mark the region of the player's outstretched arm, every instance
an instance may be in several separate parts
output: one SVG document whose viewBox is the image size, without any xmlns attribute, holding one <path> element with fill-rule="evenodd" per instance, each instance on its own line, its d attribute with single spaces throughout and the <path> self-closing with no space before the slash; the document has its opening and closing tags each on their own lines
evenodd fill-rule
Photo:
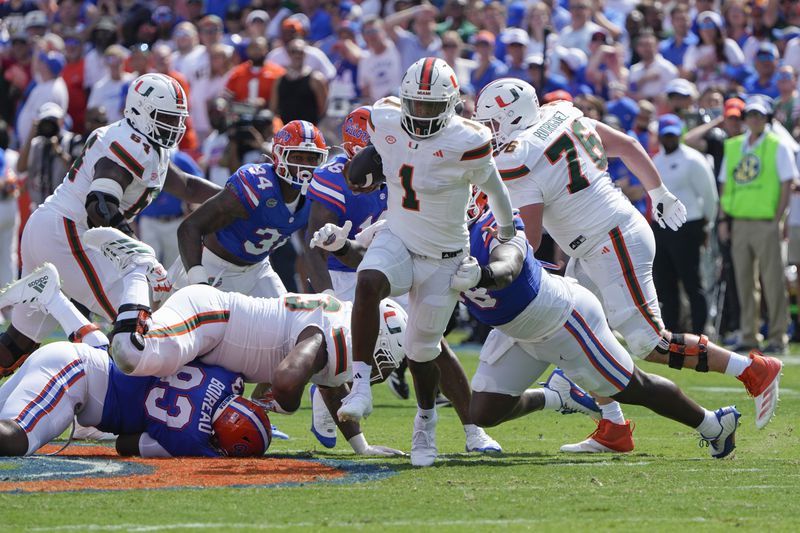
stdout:
<svg viewBox="0 0 800 533">
<path fill-rule="evenodd" d="M 543 214 L 544 204 L 539 203 L 537 204 L 531 204 L 521 207 L 519 211 L 525 227 L 525 236 L 535 252 L 541 244 L 543 228 Z"/>
<path fill-rule="evenodd" d="M 266 404 L 268 409 L 285 414 L 291 414 L 299 409 L 306 384 L 310 381 L 312 376 L 322 370 L 328 362 L 328 357 L 325 340 L 322 331 L 315 326 L 309 326 L 301 332 L 294 347 L 278 366 L 273 377 L 271 390 L 273 405 Z"/>
<path fill-rule="evenodd" d="M 344 436 L 348 441 L 356 454 L 363 455 L 391 456 L 398 455 L 406 455 L 402 451 L 383 446 L 375 445 L 370 445 L 366 440 L 361 430 L 359 422 L 351 421 L 342 422 L 337 415 L 338 410 L 341 406 L 343 399 L 349 394 L 350 390 L 346 383 L 337 387 L 326 387 L 320 386 L 319 389 L 327 408 L 336 422 L 337 426 Z"/>
<path fill-rule="evenodd" d="M 225 188 L 215 196 L 205 202 L 182 222 L 177 231 L 180 255 L 188 275 L 190 284 L 207 282 L 208 277 L 201 265 L 203 245 L 203 237 L 227 226 L 237 219 L 247 218 L 247 212 L 237 197 Z"/>
<path fill-rule="evenodd" d="M 209 199 L 220 192 L 221 188 L 217 185 L 205 179 L 185 173 L 171 161 L 166 176 L 164 186 L 165 191 L 189 203 L 202 203 Z"/>
<path fill-rule="evenodd" d="M 642 182 L 652 201 L 654 218 L 662 228 L 667 227 L 676 231 L 686 220 L 686 208 L 664 185 L 652 160 L 637 139 L 626 135 L 604 124 L 597 122 L 595 126 L 608 156 L 621 158 L 630 171 Z"/>
<path fill-rule="evenodd" d="M 119 435 L 116 441 L 116 450 L 119 455 L 124 457 L 131 456 L 136 456 L 148 458 L 165 457 L 171 457 L 171 454 L 147 433 L 139 433 L 135 434 L 127 434 Z"/>
<path fill-rule="evenodd" d="M 368 244 L 365 246 L 358 237 L 354 240 L 347 238 L 353 223 L 346 221 L 344 227 L 340 227 L 333 223 L 327 223 L 314 233 L 309 242 L 309 249 L 324 250 L 333 254 L 342 263 L 352 268 L 357 268 L 359 264 L 365 255 Z"/>
<path fill-rule="evenodd" d="M 126 170 L 110 159 L 103 157 L 95 164 L 94 177 L 85 204 L 88 219 L 91 227 L 113 227 L 130 236 L 135 236 L 133 231 L 119 208 L 120 202 L 125 190 L 133 181 L 133 176 Z"/>
<path fill-rule="evenodd" d="M 485 178 L 472 182 L 480 187 L 482 191 L 486 193 L 490 207 L 495 216 L 498 228 L 497 236 L 500 241 L 504 242 L 514 237 L 516 231 L 513 220 L 513 216 L 512 205 L 509 193 L 499 174 L 493 160 L 485 167 Z"/>
</svg>

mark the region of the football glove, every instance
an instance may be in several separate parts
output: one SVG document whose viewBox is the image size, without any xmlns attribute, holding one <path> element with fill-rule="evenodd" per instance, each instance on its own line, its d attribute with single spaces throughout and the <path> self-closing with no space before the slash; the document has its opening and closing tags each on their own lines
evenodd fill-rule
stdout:
<svg viewBox="0 0 800 533">
<path fill-rule="evenodd" d="M 663 185 L 648 191 L 652 201 L 654 218 L 661 228 L 668 227 L 674 231 L 681 227 L 686 220 L 687 214 L 685 206 Z"/>
<path fill-rule="evenodd" d="M 481 268 L 476 258 L 472 256 L 467 256 L 462 261 L 457 271 L 451 277 L 450 284 L 450 288 L 458 292 L 462 292 L 476 287 L 481 277 Z"/>
<path fill-rule="evenodd" d="M 348 236 L 352 227 L 352 222 L 348 219 L 342 227 L 340 227 L 332 223 L 328 223 L 315 232 L 309 244 L 310 248 L 318 247 L 330 252 L 335 252 L 341 250 L 345 245 L 348 239 Z"/>
</svg>

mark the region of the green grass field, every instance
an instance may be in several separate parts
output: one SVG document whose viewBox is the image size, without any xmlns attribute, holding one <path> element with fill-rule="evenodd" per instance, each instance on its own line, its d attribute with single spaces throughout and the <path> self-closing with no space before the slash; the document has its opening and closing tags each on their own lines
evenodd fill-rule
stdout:
<svg viewBox="0 0 800 533">
<path fill-rule="evenodd" d="M 800 493 L 800 435 L 795 430 L 800 410 L 800 357 L 789 356 L 784 371 L 779 413 L 766 429 L 758 432 L 753 425 L 753 404 L 737 381 L 727 376 L 681 371 L 645 364 L 644 368 L 672 378 L 690 395 L 710 409 L 735 403 L 742 413 L 735 460 L 714 462 L 691 430 L 639 408 L 628 407 L 625 414 L 635 422 L 636 451 L 623 456 L 575 456 L 558 453 L 561 443 L 580 440 L 595 428 L 591 421 L 581 415 L 564 416 L 544 411 L 490 430 L 506 451 L 503 456 L 487 457 L 463 454 L 464 434 L 452 409 L 441 409 L 438 436 L 441 458 L 432 469 L 412 469 L 407 458 L 361 460 L 388 465 L 396 474 L 381 480 L 347 484 L 311 484 L 292 487 L 165 490 L 0 495 L 0 530 L 115 531 L 197 530 L 242 531 L 263 529 L 302 530 L 324 527 L 331 530 L 430 531 L 583 530 L 600 531 L 732 531 L 797 531 L 800 527 L 800 511 L 797 504 Z M 375 411 L 364 426 L 369 442 L 409 450 L 414 402 L 395 400 L 383 385 L 375 389 Z M 324 450 L 309 433 L 310 411 L 307 404 L 294 417 L 275 417 L 279 427 L 293 437 L 288 441 L 274 441 L 270 452 L 323 458 L 354 459 L 347 444 L 341 440 L 333 451 Z M 476 353 L 460 354 L 470 376 L 477 363 Z"/>
</svg>

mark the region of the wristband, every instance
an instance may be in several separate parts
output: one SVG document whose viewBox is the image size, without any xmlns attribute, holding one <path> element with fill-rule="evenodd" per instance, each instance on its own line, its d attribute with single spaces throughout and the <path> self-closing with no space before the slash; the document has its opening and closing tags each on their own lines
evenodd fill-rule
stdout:
<svg viewBox="0 0 800 533">
<path fill-rule="evenodd" d="M 666 186 L 662 182 L 662 184 L 655 188 L 648 190 L 647 192 L 653 199 L 660 198 L 664 195 L 668 193 L 669 191 Z"/>
<path fill-rule="evenodd" d="M 481 267 L 481 275 L 477 287 L 489 288 L 495 286 L 496 282 L 494 272 L 489 265 Z"/>
<path fill-rule="evenodd" d="M 362 432 L 357 434 L 349 439 L 348 438 L 348 442 L 351 446 L 355 453 L 360 455 L 365 453 L 369 445 L 368 444 Z"/>
<path fill-rule="evenodd" d="M 339 257 L 343 256 L 350 250 L 351 246 L 349 239 L 344 241 L 345 243 L 340 249 L 330 252 L 335 256 Z"/>
<path fill-rule="evenodd" d="M 198 284 L 208 284 L 208 275 L 206 269 L 201 265 L 196 265 L 188 270 L 187 275 L 189 285 Z"/>
</svg>

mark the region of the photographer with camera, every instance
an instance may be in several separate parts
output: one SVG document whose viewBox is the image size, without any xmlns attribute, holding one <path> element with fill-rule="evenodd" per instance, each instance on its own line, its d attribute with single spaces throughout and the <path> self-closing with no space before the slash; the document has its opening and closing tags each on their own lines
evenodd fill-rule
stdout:
<svg viewBox="0 0 800 533">
<path fill-rule="evenodd" d="M 21 150 L 17 168 L 20 175 L 27 172 L 26 187 L 30 195 L 31 209 L 34 209 L 49 196 L 62 181 L 74 159 L 79 155 L 83 145 L 83 137 L 65 129 L 64 124 L 65 111 L 57 103 L 49 102 L 41 106 L 30 133 Z"/>
<path fill-rule="evenodd" d="M 262 109 L 257 112 L 252 108 L 236 113 L 237 108 L 241 109 L 241 104 L 233 104 L 234 118 L 232 125 L 228 128 L 227 135 L 230 141 L 227 145 L 221 161 L 222 166 L 227 167 L 232 172 L 246 164 L 266 162 L 264 154 L 271 153 L 274 130 L 273 125 L 274 115 L 269 109 Z"/>
</svg>

